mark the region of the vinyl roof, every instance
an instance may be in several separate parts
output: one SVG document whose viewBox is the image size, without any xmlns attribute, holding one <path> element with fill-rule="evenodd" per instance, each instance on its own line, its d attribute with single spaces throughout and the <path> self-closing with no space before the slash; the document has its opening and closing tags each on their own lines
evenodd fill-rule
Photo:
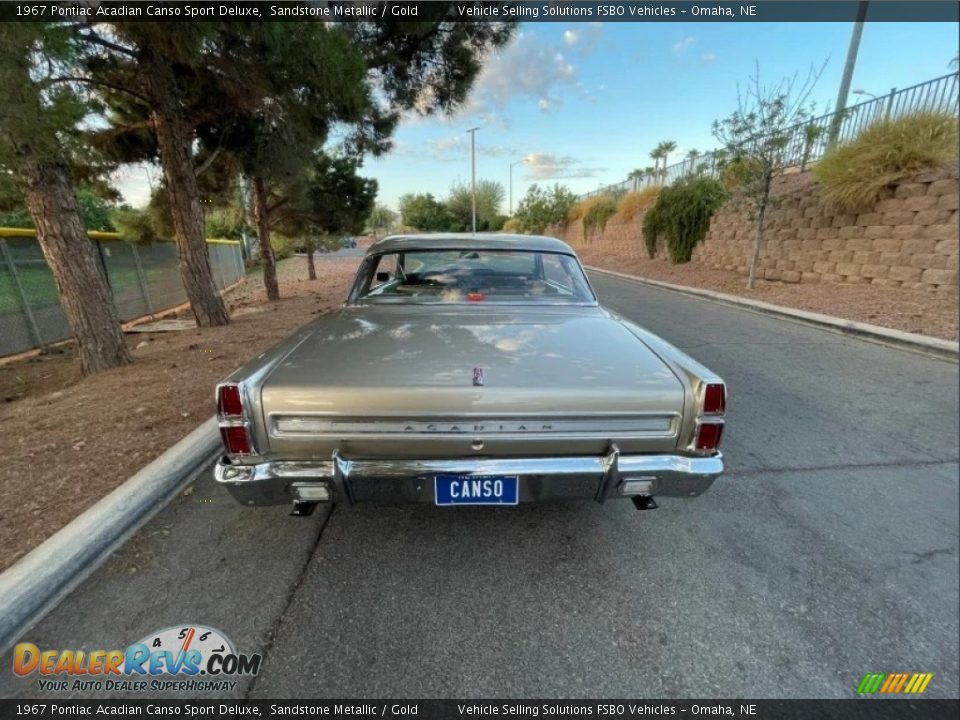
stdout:
<svg viewBox="0 0 960 720">
<path fill-rule="evenodd" d="M 558 239 L 546 236 L 499 233 L 427 233 L 389 236 L 376 242 L 368 249 L 367 254 L 403 251 L 448 249 L 455 250 L 503 250 L 547 252 L 576 255 L 568 244 Z"/>
</svg>

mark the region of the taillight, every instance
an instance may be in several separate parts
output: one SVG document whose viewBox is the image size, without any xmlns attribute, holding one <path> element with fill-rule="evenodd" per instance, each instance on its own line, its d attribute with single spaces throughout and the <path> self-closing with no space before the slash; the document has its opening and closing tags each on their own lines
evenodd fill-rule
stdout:
<svg viewBox="0 0 960 720">
<path fill-rule="evenodd" d="M 725 385 L 722 383 L 708 383 L 704 389 L 703 414 L 708 415 L 723 415 L 725 411 Z"/>
<path fill-rule="evenodd" d="M 724 425 L 721 423 L 701 423 L 698 428 L 694 446 L 696 451 L 704 453 L 714 452 L 718 449 L 722 435 Z"/>
<path fill-rule="evenodd" d="M 249 432 L 247 426 L 225 426 L 220 428 L 223 443 L 228 453 L 236 455 L 247 455 L 252 454 L 253 450 Z"/>
<path fill-rule="evenodd" d="M 244 413 L 241 392 L 239 386 L 235 385 L 223 385 L 219 387 L 218 402 L 218 411 L 221 416 L 230 417 L 242 417 Z"/>
<path fill-rule="evenodd" d="M 249 455 L 254 454 L 253 444 L 243 402 L 243 394 L 240 386 L 236 384 L 225 384 L 218 387 L 217 396 L 217 404 L 221 437 L 227 453 L 233 455 Z"/>
</svg>

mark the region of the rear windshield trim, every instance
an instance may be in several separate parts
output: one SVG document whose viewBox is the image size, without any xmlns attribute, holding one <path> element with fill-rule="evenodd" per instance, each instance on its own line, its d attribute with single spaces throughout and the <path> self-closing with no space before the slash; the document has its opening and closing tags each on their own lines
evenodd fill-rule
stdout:
<svg viewBox="0 0 960 720">
<path fill-rule="evenodd" d="M 463 245 L 459 244 L 446 244 L 442 247 L 419 247 L 400 250 L 396 249 L 369 252 L 365 255 L 357 272 L 346 302 L 349 306 L 390 305 L 462 306 L 481 307 L 492 305 L 527 307 L 531 306 L 576 307 L 596 307 L 600 304 L 585 269 L 574 252 L 560 249 L 554 250 L 506 248 L 498 247 L 477 247 L 473 245 Z M 548 300 L 516 300 L 508 299 L 498 300 L 488 299 L 481 302 L 452 300 L 440 301 L 418 300 L 412 303 L 409 298 L 400 298 L 388 296 L 372 296 L 360 293 L 380 258 L 385 255 L 403 255 L 420 253 L 438 252 L 527 253 L 538 255 L 552 255 L 569 258 L 579 269 L 584 286 L 591 299 L 587 300 L 554 301 Z"/>
</svg>

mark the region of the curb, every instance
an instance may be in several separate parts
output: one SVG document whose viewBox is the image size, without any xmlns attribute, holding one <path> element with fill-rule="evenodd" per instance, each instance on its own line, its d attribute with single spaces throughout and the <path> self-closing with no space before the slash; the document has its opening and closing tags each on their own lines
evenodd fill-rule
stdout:
<svg viewBox="0 0 960 720">
<path fill-rule="evenodd" d="M 38 622 L 75 588 L 98 568 L 109 556 L 177 495 L 217 454 L 220 442 L 215 416 L 205 422 L 9 568 L 0 575 L 0 652 L 6 651 L 20 637 Z"/>
<path fill-rule="evenodd" d="M 918 350 L 956 361 L 960 352 L 960 343 L 918 334 L 906 332 L 807 311 L 791 308 L 714 291 L 673 284 L 608 270 L 588 265 L 586 269 L 603 274 L 689 295 L 708 298 L 716 301 L 765 314 L 786 317 L 803 323 L 838 332 L 914 350 Z"/>
</svg>

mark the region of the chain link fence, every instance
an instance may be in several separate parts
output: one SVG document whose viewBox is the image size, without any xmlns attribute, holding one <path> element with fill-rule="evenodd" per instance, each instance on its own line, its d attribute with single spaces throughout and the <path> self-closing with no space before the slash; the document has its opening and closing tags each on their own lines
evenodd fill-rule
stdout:
<svg viewBox="0 0 960 720">
<path fill-rule="evenodd" d="M 826 114 L 790 128 L 786 131 L 787 139 L 781 164 L 784 168 L 795 167 L 804 168 L 822 157 L 831 145 L 852 140 L 875 121 L 893 119 L 920 112 L 942 112 L 952 114 L 960 112 L 958 92 L 960 73 L 952 73 L 903 89 L 894 89 L 890 93 L 849 107 L 838 113 Z M 693 174 L 719 177 L 727 158 L 727 153 L 722 149 L 691 157 L 661 169 L 657 173 L 604 186 L 579 196 L 581 200 L 592 196 L 609 195 L 617 198 L 631 191 L 637 191 L 653 185 L 669 185 L 681 178 Z"/>
<path fill-rule="evenodd" d="M 55 281 L 32 230 L 4 230 L 0 235 L 0 356 L 9 355 L 70 338 L 72 333 L 60 303 Z M 176 246 L 172 243 L 134 244 L 124 242 L 112 233 L 96 233 L 92 241 L 100 261 L 99 265 L 108 282 L 121 320 L 125 321 L 164 310 L 188 302 L 178 271 Z M 223 290 L 245 276 L 245 270 L 239 242 L 223 240 L 208 240 L 211 266 L 217 287 Z"/>
</svg>

